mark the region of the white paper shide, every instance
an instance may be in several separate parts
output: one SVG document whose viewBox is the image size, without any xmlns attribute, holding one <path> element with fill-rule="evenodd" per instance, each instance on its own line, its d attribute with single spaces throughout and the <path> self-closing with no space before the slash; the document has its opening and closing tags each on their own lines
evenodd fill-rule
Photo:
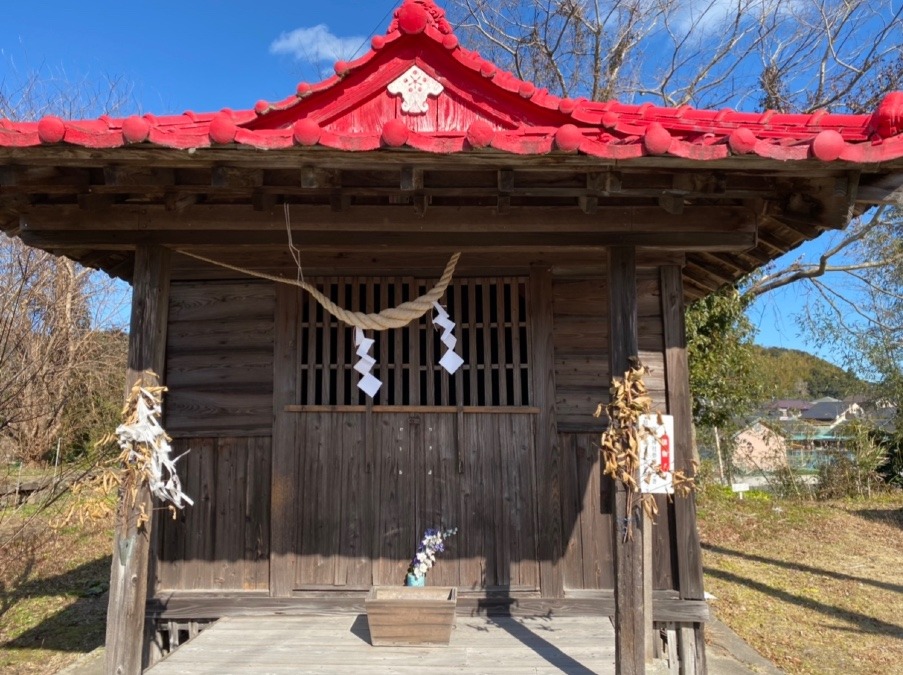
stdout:
<svg viewBox="0 0 903 675">
<path fill-rule="evenodd" d="M 458 339 L 452 334 L 456 324 L 451 319 L 444 307 L 437 302 L 433 302 L 434 306 L 436 310 L 436 314 L 433 318 L 433 324 L 442 329 L 440 340 L 447 350 L 438 363 L 450 374 L 454 374 L 464 362 L 463 358 L 454 351 Z"/>
<path fill-rule="evenodd" d="M 360 359 L 353 367 L 362 377 L 356 385 L 371 398 L 374 397 L 382 385 L 382 381 L 375 377 L 371 372 L 377 361 L 368 353 L 375 343 L 374 339 L 365 337 L 363 330 L 359 328 L 355 328 L 355 339 L 356 353 Z"/>
<path fill-rule="evenodd" d="M 674 466 L 673 457 L 674 417 L 669 415 L 647 414 L 640 416 L 638 423 L 640 442 L 640 484 L 642 493 L 673 494 L 673 472 Z"/>
</svg>

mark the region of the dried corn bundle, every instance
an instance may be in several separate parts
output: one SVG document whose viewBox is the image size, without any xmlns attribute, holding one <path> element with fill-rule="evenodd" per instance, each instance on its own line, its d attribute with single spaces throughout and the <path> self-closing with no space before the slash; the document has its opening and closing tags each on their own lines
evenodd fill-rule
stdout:
<svg viewBox="0 0 903 675">
<path fill-rule="evenodd" d="M 606 414 L 609 419 L 609 427 L 601 434 L 600 446 L 604 474 L 623 484 L 627 491 L 628 517 L 624 527 L 624 539 L 632 538 L 633 516 L 639 516 L 641 509 L 653 522 L 658 512 L 658 507 L 652 494 L 642 492 L 638 482 L 641 463 L 640 450 L 644 434 L 650 433 L 640 423 L 640 417 L 651 413 L 652 401 L 643 379 L 648 370 L 636 357 L 632 357 L 630 367 L 623 377 L 613 377 L 610 402 L 606 405 L 599 404 L 595 413 L 596 418 Z M 694 480 L 680 471 L 672 472 L 675 493 L 686 497 L 695 489 Z"/>
</svg>

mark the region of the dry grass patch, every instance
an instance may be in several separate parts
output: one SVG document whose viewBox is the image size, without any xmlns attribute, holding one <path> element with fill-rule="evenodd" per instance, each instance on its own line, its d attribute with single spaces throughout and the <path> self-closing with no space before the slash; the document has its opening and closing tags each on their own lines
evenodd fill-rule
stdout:
<svg viewBox="0 0 903 675">
<path fill-rule="evenodd" d="M 48 527 L 47 518 L 40 516 L 32 519 L 25 531 L 0 548 L 0 674 L 42 674 L 55 672 L 103 643 L 109 578 L 111 537 L 109 528 L 93 526 L 67 528 L 55 531 Z M 18 525 L 22 514 L 6 515 L 0 536 Z"/>
<path fill-rule="evenodd" d="M 709 488 L 700 498 L 699 516 L 707 590 L 718 598 L 713 605 L 718 616 L 755 648 L 789 673 L 811 674 L 888 673 L 897 670 L 903 662 L 903 496 L 899 493 L 866 501 L 810 502 L 775 501 L 760 493 L 741 501 L 717 488 Z"/>
</svg>

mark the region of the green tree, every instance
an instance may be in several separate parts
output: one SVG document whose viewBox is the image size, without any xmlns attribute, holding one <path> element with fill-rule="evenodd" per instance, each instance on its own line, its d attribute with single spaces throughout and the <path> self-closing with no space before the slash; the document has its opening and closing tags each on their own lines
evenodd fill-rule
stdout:
<svg viewBox="0 0 903 675">
<path fill-rule="evenodd" d="M 746 315 L 747 298 L 736 288 L 728 286 L 693 303 L 688 307 L 686 316 L 688 353 L 690 365 L 690 386 L 693 393 L 693 410 L 695 423 L 709 427 L 724 427 L 738 416 L 748 413 L 763 397 L 762 380 L 758 377 L 756 354 L 752 344 L 754 329 Z"/>
</svg>

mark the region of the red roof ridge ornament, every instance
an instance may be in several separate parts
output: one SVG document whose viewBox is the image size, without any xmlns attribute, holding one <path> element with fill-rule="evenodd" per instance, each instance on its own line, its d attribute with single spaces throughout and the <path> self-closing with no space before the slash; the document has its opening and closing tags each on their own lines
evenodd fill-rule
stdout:
<svg viewBox="0 0 903 675">
<path fill-rule="evenodd" d="M 408 34 L 417 34 L 422 32 L 428 27 L 432 27 L 445 36 L 452 34 L 452 27 L 446 19 L 444 11 L 431 0 L 405 0 L 404 4 L 394 12 L 394 18 L 389 27 L 389 33 L 397 31 Z"/>
<path fill-rule="evenodd" d="M 444 86 L 416 65 L 411 66 L 408 70 L 388 85 L 387 90 L 390 94 L 402 97 L 401 111 L 408 114 L 423 114 L 428 112 L 429 108 L 427 99 L 431 96 L 439 96 L 444 90 Z"/>
</svg>

